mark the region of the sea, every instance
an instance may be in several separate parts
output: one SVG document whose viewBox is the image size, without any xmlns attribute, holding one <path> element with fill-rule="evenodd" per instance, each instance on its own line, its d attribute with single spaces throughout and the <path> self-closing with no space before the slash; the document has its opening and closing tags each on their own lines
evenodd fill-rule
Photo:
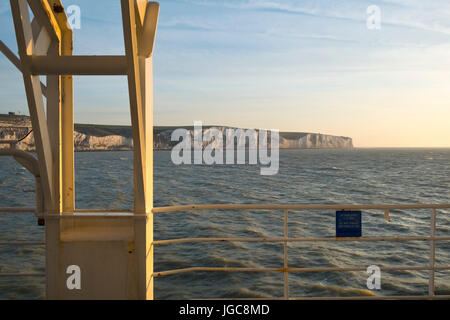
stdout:
<svg viewBox="0 0 450 320">
<path fill-rule="evenodd" d="M 271 176 L 260 176 L 260 167 L 253 165 L 173 165 L 170 152 L 158 151 L 154 154 L 154 207 L 194 204 L 442 204 L 450 203 L 450 149 L 354 149 L 350 150 L 281 150 L 279 174 Z M 402 242 L 312 242 L 288 243 L 289 267 L 350 267 L 365 268 L 371 266 L 423 266 L 429 263 L 430 243 L 426 241 Z M 283 212 L 279 210 L 268 211 L 249 210 L 245 211 L 196 211 L 156 214 L 154 222 L 155 240 L 186 238 L 235 237 L 279 238 L 283 236 Z M 283 298 L 283 273 L 239 272 L 194 272 L 155 278 L 155 299 L 240 298 Z M 91 152 L 76 154 L 76 208 L 81 209 L 131 209 L 133 205 L 133 152 Z M 189 243 L 157 246 L 155 250 L 155 272 L 194 267 L 283 268 L 283 243 L 252 243 L 234 242 L 230 243 Z M 364 271 L 289 273 L 289 291 L 291 297 L 334 297 L 380 295 L 428 295 L 429 271 L 382 271 L 380 280 L 381 288 L 372 290 L 367 288 L 368 272 Z M 391 222 L 386 221 L 383 212 L 378 210 L 362 210 L 362 233 L 364 237 L 429 236 L 431 209 L 423 210 L 394 210 L 390 212 Z M 4 157 L 0 159 L 0 207 L 34 207 L 34 177 L 12 159 Z M 290 238 L 335 238 L 335 212 L 324 210 L 312 211 L 290 211 L 288 229 Z M 45 248 L 41 246 L 0 246 L 0 273 L 45 273 Z M 0 242 L 23 241 L 44 241 L 44 228 L 38 226 L 34 214 L 0 213 Z M 0 277 L 0 299 L 45 299 L 45 279 L 41 277 Z M 437 212 L 437 236 L 450 236 L 450 210 L 442 209 Z M 436 265 L 450 266 L 450 241 L 438 241 L 436 245 Z M 450 271 L 436 271 L 435 278 L 436 294 L 450 294 Z"/>
</svg>

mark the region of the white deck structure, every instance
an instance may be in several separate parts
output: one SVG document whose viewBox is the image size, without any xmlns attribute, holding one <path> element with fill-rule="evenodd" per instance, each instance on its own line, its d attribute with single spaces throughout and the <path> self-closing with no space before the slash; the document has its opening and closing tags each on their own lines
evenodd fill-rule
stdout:
<svg viewBox="0 0 450 320">
<path fill-rule="evenodd" d="M 22 73 L 36 145 L 37 160 L 16 151 L 11 141 L 11 149 L 2 153 L 11 155 L 29 168 L 37 178 L 38 217 L 45 220 L 46 234 L 47 297 L 51 299 L 88 299 L 103 298 L 126 299 L 153 299 L 153 293 L 153 223 L 151 214 L 153 201 L 153 95 L 152 56 L 160 4 L 143 0 L 121 0 L 125 48 L 126 54 L 122 56 L 73 56 L 73 33 L 60 0 L 10 0 L 19 53 L 19 59 L 1 42 L 0 49 Z M 88 219 L 75 213 L 74 196 L 73 75 L 124 75 L 128 77 L 131 119 L 133 131 L 134 153 L 134 214 L 116 213 L 114 220 L 100 213 L 93 213 Z M 83 274 L 83 290 L 69 290 L 66 285 L 66 270 L 69 265 L 79 265 Z M 47 76 L 47 85 L 41 83 L 40 76 Z M 42 97 L 46 96 L 46 106 Z M 30 11 L 34 14 L 31 20 Z"/>
</svg>

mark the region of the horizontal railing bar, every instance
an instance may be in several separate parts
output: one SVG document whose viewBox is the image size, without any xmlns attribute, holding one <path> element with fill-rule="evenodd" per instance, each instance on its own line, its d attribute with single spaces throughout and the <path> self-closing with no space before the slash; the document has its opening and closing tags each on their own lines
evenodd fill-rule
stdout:
<svg viewBox="0 0 450 320">
<path fill-rule="evenodd" d="M 435 265 L 434 270 L 449 270 L 450 268 L 450 266 L 436 266 Z"/>
<path fill-rule="evenodd" d="M 317 205 L 313 204 L 305 205 L 267 205 L 245 204 L 219 204 L 215 205 L 191 205 L 179 206 L 157 207 L 152 210 L 153 213 L 161 213 L 200 210 L 287 210 L 352 210 L 363 209 L 367 210 L 374 209 L 384 210 L 387 209 L 391 210 L 402 209 L 443 209 L 450 208 L 450 204 L 403 204 L 393 205 L 386 204 L 382 205 L 376 204 L 370 205 L 348 204 Z"/>
<path fill-rule="evenodd" d="M 332 210 L 337 209 L 339 210 L 344 209 L 380 209 L 378 210 L 388 209 L 392 210 L 399 209 L 443 209 L 450 208 L 450 204 L 425 204 L 403 205 L 242 205 L 229 204 L 225 205 L 197 205 L 179 206 L 159 207 L 153 208 L 152 213 L 160 213 L 186 211 L 199 210 L 278 210 L 282 210 L 286 209 L 291 210 L 321 210 L 328 209 Z M 85 213 L 90 212 L 94 213 L 111 212 L 128 212 L 132 214 L 133 210 L 127 209 L 122 210 L 78 209 L 74 213 Z M 0 212 L 34 212 L 36 208 L 0 208 Z"/>
<path fill-rule="evenodd" d="M 192 267 L 190 268 L 179 269 L 153 273 L 153 277 L 158 277 L 177 274 L 184 273 L 204 271 L 211 272 L 284 272 L 284 268 L 232 268 L 210 267 Z"/>
<path fill-rule="evenodd" d="M 171 275 L 184 273 L 199 272 L 287 272 L 291 273 L 304 272 L 324 272 L 347 271 L 366 271 L 367 267 L 333 267 L 319 268 L 315 267 L 307 268 L 245 268 L 219 267 L 192 267 L 188 268 L 171 270 L 153 273 L 153 277 L 158 277 Z M 380 270 L 387 271 L 424 271 L 431 270 L 432 266 L 388 266 L 386 267 L 380 267 Z M 433 268 L 436 270 L 450 270 L 450 266 L 440 266 Z"/>
<path fill-rule="evenodd" d="M 33 273 L 0 273 L 0 277 L 45 277 L 46 275 L 47 274 Z"/>
<path fill-rule="evenodd" d="M 360 241 L 364 242 L 375 241 L 373 242 L 382 241 L 432 241 L 430 240 L 439 241 L 449 241 L 450 237 L 379 237 L 374 237 L 372 238 L 369 237 L 365 238 L 290 238 L 286 239 L 282 238 L 195 238 L 173 239 L 154 241 L 153 244 L 156 245 L 160 245 L 179 244 L 184 243 L 207 242 L 281 242 L 279 243 L 288 242 L 339 242 Z"/>
<path fill-rule="evenodd" d="M 326 268 L 288 268 L 288 272 L 323 272 L 346 271 L 367 271 L 367 267 L 341 267 L 343 268 L 336 267 L 332 267 Z M 380 265 L 380 270 L 385 271 L 425 271 L 433 269 L 431 266 L 393 266 L 381 267 Z M 435 269 L 445 270 L 449 269 L 450 271 L 450 266 L 442 266 L 440 267 L 435 267 Z"/>
<path fill-rule="evenodd" d="M 0 208 L 0 213 L 33 213 L 37 210 L 34 208 Z"/>
<path fill-rule="evenodd" d="M 39 246 L 46 245 L 46 243 L 44 242 L 0 242 L 0 246 Z"/>
</svg>

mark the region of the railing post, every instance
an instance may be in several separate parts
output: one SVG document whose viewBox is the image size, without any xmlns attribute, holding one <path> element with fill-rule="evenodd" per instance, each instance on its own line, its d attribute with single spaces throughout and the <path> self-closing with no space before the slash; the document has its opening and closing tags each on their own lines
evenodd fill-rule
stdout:
<svg viewBox="0 0 450 320">
<path fill-rule="evenodd" d="M 284 297 L 287 301 L 289 298 L 289 287 L 288 270 L 287 272 L 288 266 L 288 215 L 288 209 L 284 210 Z"/>
<path fill-rule="evenodd" d="M 435 241 L 436 233 L 436 209 L 434 208 L 431 215 L 430 228 L 430 233 L 431 237 L 430 244 L 430 263 L 429 284 L 429 296 L 434 296 L 435 294 L 435 285 L 434 281 L 435 275 L 435 259 L 436 239 Z"/>
</svg>

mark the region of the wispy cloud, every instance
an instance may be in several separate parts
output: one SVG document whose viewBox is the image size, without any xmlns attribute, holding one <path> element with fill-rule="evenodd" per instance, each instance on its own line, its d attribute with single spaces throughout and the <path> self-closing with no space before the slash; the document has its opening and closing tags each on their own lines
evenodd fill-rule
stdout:
<svg viewBox="0 0 450 320">
<path fill-rule="evenodd" d="M 317 15 L 318 11 L 314 8 L 309 7 L 302 5 L 296 5 L 290 1 L 283 1 L 283 2 L 264 0 L 232 0 L 228 1 L 206 0 L 184 0 L 184 1 L 195 5 L 210 6 L 218 6 L 237 9 L 248 10 L 272 10 L 276 12 L 282 12 L 287 13 L 300 14 Z"/>
<path fill-rule="evenodd" d="M 233 0 L 224 1 L 212 0 L 182 0 L 194 5 L 209 6 L 217 6 L 245 10 L 257 10 L 270 11 L 276 13 L 294 14 L 307 15 L 326 18 L 331 18 L 349 20 L 357 22 L 364 22 L 366 15 L 365 9 L 370 5 L 374 4 L 379 5 L 382 9 L 382 15 L 383 23 L 387 25 L 414 28 L 432 32 L 436 32 L 450 35 L 450 2 L 445 0 L 430 1 L 416 0 L 350 0 L 346 1 L 312 0 Z"/>
<path fill-rule="evenodd" d="M 219 28 L 214 26 L 199 22 L 188 19 L 183 19 L 176 18 L 166 21 L 161 21 L 159 24 L 159 28 L 167 28 L 176 29 L 189 30 L 210 31 L 216 30 Z"/>
</svg>

